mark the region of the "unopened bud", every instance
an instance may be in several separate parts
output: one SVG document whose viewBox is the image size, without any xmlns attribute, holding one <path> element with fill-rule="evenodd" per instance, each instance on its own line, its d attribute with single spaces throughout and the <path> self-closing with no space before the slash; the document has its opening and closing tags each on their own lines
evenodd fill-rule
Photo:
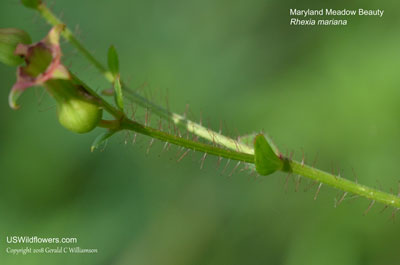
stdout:
<svg viewBox="0 0 400 265">
<path fill-rule="evenodd" d="M 47 81 L 44 85 L 49 93 L 57 100 L 57 113 L 60 124 L 68 130 L 78 133 L 86 133 L 94 129 L 98 124 L 102 117 L 102 110 L 97 101 L 81 87 L 75 84 L 70 80 L 62 80 L 59 79 Z"/>
</svg>

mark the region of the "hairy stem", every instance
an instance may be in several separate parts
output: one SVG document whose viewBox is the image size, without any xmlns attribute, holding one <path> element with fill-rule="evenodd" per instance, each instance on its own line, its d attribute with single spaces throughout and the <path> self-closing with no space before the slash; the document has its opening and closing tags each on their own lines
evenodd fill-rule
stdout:
<svg viewBox="0 0 400 265">
<path fill-rule="evenodd" d="M 177 126 L 213 143 L 220 145 L 232 150 L 239 150 L 242 152 L 250 154 L 254 154 L 253 148 L 238 141 L 211 130 L 176 113 L 171 112 L 164 108 L 148 100 L 144 97 L 127 87 L 125 82 L 121 81 L 122 86 L 126 96 L 128 96 L 132 101 L 141 106 L 148 109 L 166 121 L 174 123 Z M 112 83 L 114 82 L 114 78 L 110 71 L 97 60 L 80 42 L 74 35 L 72 31 L 67 26 L 62 34 L 62 36 L 78 49 L 101 73 L 106 79 L 108 81 Z M 42 3 L 38 8 L 38 10 L 42 17 L 51 25 L 64 24 L 55 14 Z"/>
<path fill-rule="evenodd" d="M 234 160 L 242 161 L 242 162 L 254 164 L 254 155 L 252 154 L 244 153 L 239 150 L 232 150 L 223 148 L 215 145 L 207 144 L 179 136 L 167 133 L 157 129 L 147 126 L 141 124 L 126 117 L 126 115 L 111 105 L 86 84 L 73 74 L 72 75 L 74 80 L 82 86 L 94 97 L 98 99 L 103 109 L 113 115 L 117 119 L 113 121 L 101 121 L 99 125 L 101 127 L 110 129 L 115 131 L 128 130 L 136 132 L 166 142 L 197 151 L 209 154 Z"/>
<path fill-rule="evenodd" d="M 126 119 L 121 122 L 121 129 L 125 129 L 134 131 L 151 137 L 162 141 L 171 143 L 180 146 L 193 150 L 213 155 L 230 159 L 235 160 L 242 161 L 248 163 L 254 163 L 254 155 L 244 153 L 227 149 L 223 149 L 212 145 L 194 141 L 189 139 L 166 133 L 150 127 L 145 126 L 129 119 Z"/>
<path fill-rule="evenodd" d="M 291 171 L 295 174 L 310 178 L 318 182 L 323 183 L 343 191 L 359 195 L 366 198 L 388 205 L 400 208 L 400 198 L 392 194 L 383 192 L 373 188 L 365 186 L 341 177 L 332 175 L 332 174 L 314 168 L 307 165 L 303 165 L 296 161 L 290 161 L 289 163 Z"/>
<path fill-rule="evenodd" d="M 141 124 L 135 121 L 128 119 L 123 113 L 119 120 L 111 121 L 103 121 L 99 126 L 117 131 L 122 130 L 130 130 L 156 139 L 183 147 L 192 150 L 233 160 L 241 161 L 245 163 L 254 164 L 255 160 L 254 155 L 245 153 L 238 151 L 226 149 L 209 144 L 202 143 L 179 136 L 170 134 Z M 303 176 L 346 192 L 352 193 L 393 207 L 400 208 L 400 198 L 392 194 L 386 193 L 343 178 L 314 168 L 303 164 L 297 161 L 291 160 L 282 156 L 280 159 L 287 161 L 287 165 L 281 170 Z M 104 101 L 102 101 L 104 109 L 110 113 L 119 114 L 118 110 Z M 93 96 L 100 98 L 98 94 L 81 81 L 77 79 Z"/>
<path fill-rule="evenodd" d="M 115 130 L 129 130 L 146 135 L 153 138 L 197 151 L 247 163 L 254 164 L 254 148 L 245 144 L 213 131 L 180 115 L 169 111 L 148 100 L 137 93 L 131 90 L 122 81 L 122 84 L 125 94 L 134 102 L 143 107 L 147 108 L 160 117 L 165 120 L 173 123 L 177 126 L 204 139 L 208 140 L 210 144 L 201 143 L 193 140 L 170 134 L 161 131 L 138 123 L 127 118 L 125 114 L 112 106 L 100 97 L 97 93 L 75 77 L 92 95 L 99 98 L 105 110 L 111 114 L 117 119 L 114 121 L 103 121 L 99 126 Z M 281 171 L 288 172 L 306 177 L 346 192 L 355 194 L 396 208 L 400 208 L 400 198 L 392 194 L 380 191 L 311 167 L 304 164 L 284 157 L 279 157 L 288 163 Z M 62 34 L 64 38 L 73 44 L 102 74 L 109 82 L 113 82 L 114 78 L 110 71 L 99 62 L 77 39 L 68 27 Z M 65 24 L 57 17 L 42 3 L 38 8 L 40 14 L 50 25 Z"/>
</svg>

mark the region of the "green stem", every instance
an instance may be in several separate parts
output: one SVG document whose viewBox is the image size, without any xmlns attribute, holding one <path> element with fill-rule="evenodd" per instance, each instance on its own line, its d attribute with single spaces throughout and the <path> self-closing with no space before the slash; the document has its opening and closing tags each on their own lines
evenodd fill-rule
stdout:
<svg viewBox="0 0 400 265">
<path fill-rule="evenodd" d="M 178 114 L 169 111 L 157 105 L 131 90 L 123 83 L 122 84 L 125 94 L 129 96 L 131 100 L 143 107 L 147 108 L 162 118 L 188 131 L 213 143 L 213 145 L 201 143 L 174 135 L 169 134 L 156 129 L 144 126 L 134 121 L 127 119 L 125 115 L 104 100 L 81 81 L 75 77 L 92 95 L 99 98 L 105 110 L 112 114 L 118 120 L 109 122 L 103 121 L 100 126 L 106 128 L 110 128 L 114 130 L 119 130 L 124 129 L 134 131 L 156 139 L 197 151 L 247 163 L 254 164 L 254 149 L 247 145 L 210 130 Z M 288 161 L 288 165 L 283 170 L 312 179 L 322 184 L 323 183 L 348 193 L 352 193 L 393 207 L 400 208 L 400 198 L 392 194 L 383 192 L 331 174 L 286 158 L 280 157 Z M 68 27 L 62 34 L 64 38 L 72 43 L 102 74 L 110 83 L 114 81 L 112 74 L 80 43 Z M 46 21 L 51 25 L 64 24 L 61 20 L 54 15 L 43 3 L 38 8 L 39 12 Z M 218 146 L 222 146 L 229 149 L 224 149 Z"/>
<path fill-rule="evenodd" d="M 331 174 L 314 168 L 307 165 L 303 165 L 296 161 L 290 161 L 289 163 L 291 171 L 295 174 L 310 178 L 318 182 L 323 183 L 343 191 L 350 193 L 356 194 L 369 199 L 388 205 L 400 208 L 400 198 L 392 194 L 383 192 L 379 190 L 372 188 L 366 186 Z"/>
<path fill-rule="evenodd" d="M 144 126 L 134 121 L 128 119 L 124 119 L 121 123 L 121 129 L 131 130 L 151 137 L 166 142 L 180 146 L 193 150 L 233 160 L 241 161 L 247 163 L 254 163 L 254 155 L 244 153 L 227 149 L 223 149 L 219 147 L 208 144 L 203 143 L 194 141 L 189 139 L 166 133 L 150 127 Z"/>
<path fill-rule="evenodd" d="M 254 149 L 247 145 L 209 129 L 195 122 L 191 121 L 180 115 L 169 111 L 155 104 L 127 87 L 125 83 L 122 80 L 121 83 L 125 93 L 132 101 L 154 113 L 165 120 L 173 123 L 177 126 L 209 141 L 232 150 L 238 150 L 245 153 L 254 154 Z M 67 26 L 61 35 L 77 48 L 101 73 L 109 82 L 114 83 L 114 78 L 110 71 L 97 60 L 79 41 Z M 43 3 L 37 8 L 42 17 L 51 25 L 65 24 L 49 9 Z"/>
<path fill-rule="evenodd" d="M 202 143 L 175 135 L 170 134 L 141 124 L 135 121 L 128 119 L 125 114 L 114 107 L 106 101 L 86 84 L 73 74 L 71 73 L 75 81 L 82 85 L 94 98 L 99 99 L 103 109 L 113 115 L 118 120 L 110 121 L 101 120 L 99 127 L 106 128 L 116 131 L 123 130 L 130 130 L 166 142 L 190 149 L 194 151 L 197 151 L 221 157 L 244 162 L 254 164 L 254 155 L 242 152 L 239 150 L 233 150 L 221 148 L 215 144 L 214 145 Z"/>
<path fill-rule="evenodd" d="M 125 114 L 114 107 L 109 103 L 105 100 L 92 89 L 86 84 L 81 80 L 74 74 L 70 71 L 71 74 L 74 81 L 85 88 L 85 90 L 98 100 L 100 101 L 100 103 L 103 107 L 105 109 L 112 115 L 117 119 L 121 119 Z"/>
<path fill-rule="evenodd" d="M 71 43 L 100 71 L 108 81 L 113 82 L 114 79 L 112 74 L 98 61 L 96 59 L 80 42 L 74 35 L 72 31 L 67 27 L 66 27 L 62 33 L 62 36 Z M 47 6 L 43 3 L 38 6 L 37 10 L 40 14 L 50 25 L 54 26 L 60 24 L 64 24 L 49 8 L 48 10 Z"/>
</svg>

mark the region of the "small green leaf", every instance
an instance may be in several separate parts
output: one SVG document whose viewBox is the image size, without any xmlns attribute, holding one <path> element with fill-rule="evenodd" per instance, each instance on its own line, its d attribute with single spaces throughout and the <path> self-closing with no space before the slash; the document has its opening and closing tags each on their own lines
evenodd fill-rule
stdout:
<svg viewBox="0 0 400 265">
<path fill-rule="evenodd" d="M 92 152 L 96 149 L 100 147 L 100 146 L 104 144 L 105 145 L 107 141 L 116 131 L 107 131 L 97 136 L 93 143 L 91 147 L 91 152 Z"/>
<path fill-rule="evenodd" d="M 121 76 L 117 75 L 114 82 L 114 89 L 115 91 L 114 96 L 115 94 L 115 100 L 116 104 L 121 111 L 125 110 L 124 109 L 124 106 L 122 90 L 120 81 L 120 77 Z"/>
<path fill-rule="evenodd" d="M 263 175 L 267 175 L 271 174 L 276 171 L 283 168 L 283 162 L 277 155 L 276 151 L 274 151 L 270 144 L 265 137 L 261 133 L 255 137 L 254 141 L 255 157 L 255 162 L 256 170 L 259 174 Z"/>
<path fill-rule="evenodd" d="M 119 73 L 119 60 L 117 52 L 114 46 L 112 44 L 109 48 L 108 53 L 108 66 L 110 71 L 115 78 Z"/>
</svg>

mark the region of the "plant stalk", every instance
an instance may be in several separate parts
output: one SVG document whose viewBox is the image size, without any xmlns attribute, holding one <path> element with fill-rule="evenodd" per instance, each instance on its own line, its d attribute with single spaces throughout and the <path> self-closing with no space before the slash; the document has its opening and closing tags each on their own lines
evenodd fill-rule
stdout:
<svg viewBox="0 0 400 265">
<path fill-rule="evenodd" d="M 144 97 L 128 88 L 125 83 L 121 81 L 122 88 L 127 96 L 134 102 L 143 107 L 148 109 L 166 121 L 174 123 L 177 126 L 213 143 L 220 145 L 232 150 L 239 150 L 244 153 L 254 154 L 254 149 L 251 147 L 238 141 L 211 130 L 176 113 L 171 112 L 164 108 L 148 100 Z M 62 36 L 79 50 L 88 61 L 93 64 L 104 77 L 108 81 L 112 83 L 114 82 L 114 78 L 111 72 L 96 59 L 80 42 L 74 35 L 72 31 L 67 26 L 62 33 Z M 37 8 L 40 14 L 50 25 L 54 26 L 60 24 L 65 24 L 43 3 Z"/>
<path fill-rule="evenodd" d="M 166 142 L 187 148 L 192 150 L 247 163 L 254 164 L 254 148 L 238 141 L 213 131 L 178 114 L 169 111 L 148 100 L 144 97 L 131 90 L 122 81 L 122 86 L 126 95 L 134 102 L 143 107 L 147 108 L 160 117 L 168 122 L 172 122 L 177 126 L 197 136 L 209 141 L 209 144 L 202 143 L 177 136 L 143 125 L 127 118 L 125 114 L 116 109 L 76 77 L 75 77 L 92 95 L 101 99 L 102 107 L 116 118 L 116 122 L 102 122 L 101 127 L 117 130 L 125 129 L 139 133 Z M 309 178 L 319 183 L 325 184 L 343 191 L 358 195 L 374 201 L 382 203 L 396 208 L 400 208 L 400 198 L 392 194 L 377 190 L 314 168 L 288 158 L 280 157 L 288 162 L 288 166 L 281 170 Z M 105 67 L 79 42 L 70 29 L 67 26 L 62 34 L 65 39 L 73 44 L 101 73 L 109 82 L 114 83 L 114 78 L 110 71 Z M 57 17 L 44 4 L 40 4 L 37 10 L 46 21 L 53 26 L 64 23 Z"/>
</svg>

